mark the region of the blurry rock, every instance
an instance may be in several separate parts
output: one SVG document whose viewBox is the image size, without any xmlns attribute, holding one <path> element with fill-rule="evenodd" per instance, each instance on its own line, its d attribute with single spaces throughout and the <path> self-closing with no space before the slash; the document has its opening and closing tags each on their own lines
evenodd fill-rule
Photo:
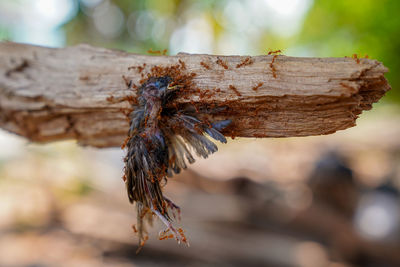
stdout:
<svg viewBox="0 0 400 267">
<path fill-rule="evenodd" d="M 383 241 L 392 243 L 393 242 L 400 244 L 400 191 L 392 185 L 388 183 L 364 194 L 361 198 L 355 216 L 354 223 L 356 228 L 361 235 L 368 239 Z"/>
<path fill-rule="evenodd" d="M 309 185 L 313 193 L 314 201 L 318 204 L 324 205 L 349 218 L 351 218 L 354 212 L 358 196 L 358 190 L 353 178 L 353 173 L 343 158 L 335 152 L 329 152 L 323 156 L 315 165 L 315 168 L 310 176 Z"/>
<path fill-rule="evenodd" d="M 238 177 L 227 181 L 227 187 L 229 187 L 231 193 L 249 198 L 253 199 L 257 199 L 261 201 L 265 201 L 273 198 L 280 194 L 279 190 L 277 188 L 273 183 L 274 182 L 262 183 L 256 182 L 246 177 Z"/>
</svg>

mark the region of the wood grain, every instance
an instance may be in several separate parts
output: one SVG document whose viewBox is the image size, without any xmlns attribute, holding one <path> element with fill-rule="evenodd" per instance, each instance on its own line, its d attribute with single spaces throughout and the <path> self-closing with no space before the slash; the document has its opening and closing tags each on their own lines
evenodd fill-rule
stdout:
<svg viewBox="0 0 400 267">
<path fill-rule="evenodd" d="M 198 93 L 194 93 L 185 98 L 181 97 L 175 101 L 179 104 L 191 102 L 207 111 L 216 106 L 221 107 L 221 111 L 214 114 L 199 114 L 199 116 L 211 116 L 215 119 L 231 118 L 234 124 L 224 134 L 245 137 L 286 137 L 328 134 L 354 126 L 358 115 L 364 110 L 369 109 L 391 88 L 384 76 L 387 71 L 383 64 L 375 60 L 346 58 L 304 58 L 268 55 L 251 57 L 245 56 L 225 56 L 182 54 L 174 56 L 159 56 L 141 55 L 83 45 L 58 49 L 5 42 L 0 45 L 0 127 L 36 142 L 46 142 L 67 139 L 76 139 L 80 144 L 101 147 L 120 146 L 126 136 L 129 123 L 122 111 L 128 111 L 132 107 L 126 99 L 130 96 L 135 97 L 135 91 L 127 88 L 126 81 L 132 80 L 136 86 L 153 66 L 169 66 L 183 62 L 187 73 L 196 73 L 192 83 Z M 141 72 L 135 67 L 145 67 Z"/>
</svg>

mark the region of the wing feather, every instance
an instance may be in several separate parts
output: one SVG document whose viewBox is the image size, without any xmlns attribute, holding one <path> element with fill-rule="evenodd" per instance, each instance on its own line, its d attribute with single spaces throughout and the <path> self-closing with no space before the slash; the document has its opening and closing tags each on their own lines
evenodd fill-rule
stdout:
<svg viewBox="0 0 400 267">
<path fill-rule="evenodd" d="M 171 177 L 172 172 L 179 173 L 183 169 L 187 168 L 186 160 L 190 164 L 195 162 L 195 160 L 189 148 L 190 148 L 194 151 L 196 155 L 205 158 L 218 150 L 218 148 L 215 143 L 205 136 L 206 134 L 213 139 L 226 144 L 226 138 L 219 131 L 228 126 L 232 122 L 228 120 L 215 123 L 211 125 L 204 123 L 194 116 L 182 113 L 176 113 L 167 120 L 168 125 L 163 125 L 166 127 L 160 127 L 164 130 L 164 134 L 167 143 L 169 158 L 168 173 Z"/>
</svg>

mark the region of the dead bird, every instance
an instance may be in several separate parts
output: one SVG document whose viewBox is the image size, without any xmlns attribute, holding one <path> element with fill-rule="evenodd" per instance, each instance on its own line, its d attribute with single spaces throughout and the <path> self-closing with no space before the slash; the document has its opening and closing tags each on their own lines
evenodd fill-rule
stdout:
<svg viewBox="0 0 400 267">
<path fill-rule="evenodd" d="M 191 108 L 171 108 L 171 102 L 175 99 L 180 88 L 180 85 L 174 85 L 172 78 L 168 76 L 161 77 L 151 77 L 138 88 L 138 100 L 130 117 L 130 128 L 128 133 L 127 152 L 125 159 L 124 178 L 130 203 L 136 203 L 137 211 L 137 228 L 133 228 L 138 232 L 139 242 L 139 249 L 147 239 L 144 221 L 145 219 L 151 224 L 152 218 L 154 214 L 167 226 L 166 230 L 160 233 L 160 239 L 174 238 L 179 242 L 188 244 L 182 229 L 175 229 L 172 218 L 180 211 L 179 207 L 163 195 L 161 183 L 169 177 L 187 167 L 186 161 L 192 164 L 195 160 L 191 153 L 190 148 L 199 156 L 207 158 L 209 154 L 216 152 L 217 147 L 205 134 L 214 139 L 223 143 L 228 142 L 220 131 L 231 123 L 231 119 L 210 123 L 199 120 Z"/>
</svg>

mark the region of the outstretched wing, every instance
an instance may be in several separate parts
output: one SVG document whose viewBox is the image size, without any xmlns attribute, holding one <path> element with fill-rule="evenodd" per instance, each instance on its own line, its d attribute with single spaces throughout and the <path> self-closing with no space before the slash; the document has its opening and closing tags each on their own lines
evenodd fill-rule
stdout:
<svg viewBox="0 0 400 267">
<path fill-rule="evenodd" d="M 227 142 L 226 138 L 219 131 L 228 126 L 232 122 L 229 120 L 220 121 L 212 124 L 205 123 L 196 118 L 196 117 L 181 113 L 177 113 L 169 118 L 167 127 L 162 127 L 168 148 L 169 162 L 168 175 L 171 176 L 172 172 L 179 173 L 181 169 L 187 169 L 186 161 L 192 164 L 195 160 L 191 153 L 191 149 L 199 156 L 206 158 L 211 154 L 218 150 L 216 144 L 207 137 L 206 134 L 215 140 L 225 143 Z"/>
</svg>

